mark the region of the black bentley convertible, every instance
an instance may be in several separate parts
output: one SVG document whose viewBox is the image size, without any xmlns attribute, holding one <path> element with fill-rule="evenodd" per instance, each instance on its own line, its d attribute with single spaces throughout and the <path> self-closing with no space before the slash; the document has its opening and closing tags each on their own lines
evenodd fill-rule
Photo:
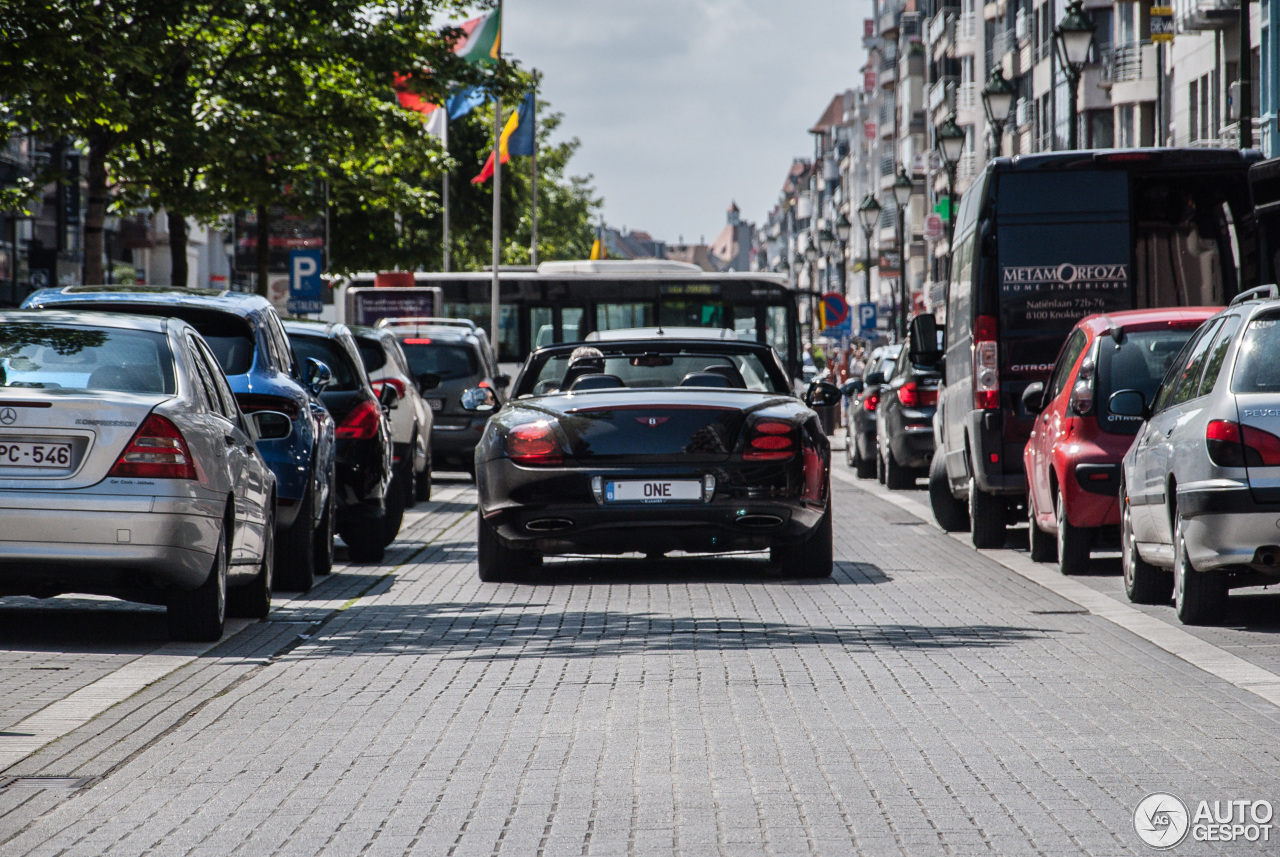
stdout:
<svg viewBox="0 0 1280 857">
<path fill-rule="evenodd" d="M 841 394 L 832 384 L 816 383 L 798 400 L 774 351 L 765 344 L 729 341 L 637 339 L 554 346 L 538 350 L 528 358 L 505 405 L 490 419 L 476 450 L 479 575 L 485 581 L 518 581 L 530 578 L 546 554 L 717 553 L 768 549 L 786 577 L 826 577 L 832 573 L 832 519 L 829 484 L 830 446 L 812 406 L 833 405 Z M 497 406 L 490 390 L 475 388 L 464 393 L 464 407 L 484 411 Z"/>
</svg>

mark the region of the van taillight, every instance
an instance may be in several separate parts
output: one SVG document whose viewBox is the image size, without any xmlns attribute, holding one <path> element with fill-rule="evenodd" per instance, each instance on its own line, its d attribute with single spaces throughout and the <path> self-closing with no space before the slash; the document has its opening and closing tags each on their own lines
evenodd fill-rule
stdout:
<svg viewBox="0 0 1280 857">
<path fill-rule="evenodd" d="M 978 316 L 974 328 L 974 340 L 973 365 L 975 407 L 981 409 L 999 409 L 999 384 L 997 336 L 997 319 L 992 316 Z"/>
<path fill-rule="evenodd" d="M 910 408 L 935 406 L 937 402 L 937 390 L 920 388 L 916 381 L 905 383 L 897 392 L 898 398 L 902 405 Z"/>
<path fill-rule="evenodd" d="M 563 453 L 550 420 L 541 420 L 516 426 L 508 432 L 505 443 L 507 455 L 513 462 L 523 465 L 541 466 L 558 465 L 563 462 Z"/>
<path fill-rule="evenodd" d="M 376 401 L 365 399 L 353 409 L 337 427 L 335 433 L 336 439 L 367 440 L 377 435 L 382 417 L 382 411 L 380 406 Z"/>
<path fill-rule="evenodd" d="M 1206 442 L 1210 459 L 1216 465 L 1226 467 L 1243 467 L 1280 466 L 1280 437 L 1260 429 L 1226 420 L 1212 420 L 1206 426 Z"/>
<path fill-rule="evenodd" d="M 170 420 L 152 413 L 137 430 L 108 474 L 109 477 L 126 478 L 148 478 L 197 479 L 198 475 L 186 441 L 180 431 Z"/>
<path fill-rule="evenodd" d="M 796 452 L 796 434 L 794 426 L 785 422 L 765 420 L 753 424 L 749 427 L 746 445 L 743 454 L 743 460 L 754 461 L 783 460 L 791 458 Z"/>
</svg>

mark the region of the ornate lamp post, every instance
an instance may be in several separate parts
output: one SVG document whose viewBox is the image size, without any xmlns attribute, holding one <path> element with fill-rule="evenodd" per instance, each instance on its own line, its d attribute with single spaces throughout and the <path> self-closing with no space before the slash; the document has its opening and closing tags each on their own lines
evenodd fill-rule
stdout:
<svg viewBox="0 0 1280 857">
<path fill-rule="evenodd" d="M 809 338 L 811 347 L 816 344 L 817 329 L 816 272 L 816 261 L 819 256 L 819 251 L 811 235 L 806 242 L 802 257 L 809 267 L 809 295 L 810 315 Z"/>
<path fill-rule="evenodd" d="M 905 222 L 906 210 L 913 192 L 913 183 L 904 168 L 900 167 L 898 174 L 893 183 L 892 190 L 897 206 L 897 240 L 899 256 L 899 293 L 900 297 L 899 330 L 901 341 L 905 341 L 909 311 L 909 299 L 906 281 L 906 231 Z"/>
<path fill-rule="evenodd" d="M 881 206 L 872 194 L 868 193 L 858 207 L 857 214 L 864 233 L 866 244 L 866 258 L 864 259 L 865 301 L 871 302 L 871 288 L 870 279 L 872 259 L 871 238 L 872 233 L 879 221 L 881 214 Z"/>
<path fill-rule="evenodd" d="M 956 124 L 955 115 L 951 113 L 936 132 L 937 147 L 944 163 L 947 175 L 948 191 L 947 244 L 948 261 L 950 259 L 956 213 L 955 196 L 956 170 L 958 162 L 962 156 L 966 138 L 964 131 Z M 950 261 L 947 263 L 947 279 L 950 280 Z"/>
<path fill-rule="evenodd" d="M 838 253 L 837 270 L 842 291 L 848 298 L 847 267 L 847 253 L 852 224 L 845 212 L 841 211 L 835 225 L 835 232 L 837 241 Z"/>
<path fill-rule="evenodd" d="M 1002 154 L 1002 137 L 1004 128 L 1013 106 L 1016 91 L 1013 85 L 1005 79 L 1002 67 L 997 66 L 992 72 L 981 94 L 985 114 L 994 138 L 994 146 L 997 158 Z"/>
<path fill-rule="evenodd" d="M 1068 149 L 1078 149 L 1078 92 L 1080 78 L 1094 40 L 1096 25 L 1083 11 L 1081 0 L 1073 0 L 1067 6 L 1066 13 L 1054 31 L 1054 41 L 1060 61 L 1067 75 L 1070 91 L 1070 123 L 1068 141 Z"/>
</svg>

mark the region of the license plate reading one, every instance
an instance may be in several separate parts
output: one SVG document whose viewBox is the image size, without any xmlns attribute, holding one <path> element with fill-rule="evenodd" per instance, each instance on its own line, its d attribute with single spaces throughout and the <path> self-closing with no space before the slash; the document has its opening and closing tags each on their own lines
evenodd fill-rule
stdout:
<svg viewBox="0 0 1280 857">
<path fill-rule="evenodd" d="M 0 468 L 36 468 L 69 469 L 72 462 L 72 443 L 33 442 L 23 441 L 0 441 Z"/>
<path fill-rule="evenodd" d="M 687 480 L 628 480 L 606 483 L 605 497 L 608 502 L 637 502 L 656 503 L 676 501 L 696 501 L 702 498 L 702 486 L 700 482 Z"/>
</svg>

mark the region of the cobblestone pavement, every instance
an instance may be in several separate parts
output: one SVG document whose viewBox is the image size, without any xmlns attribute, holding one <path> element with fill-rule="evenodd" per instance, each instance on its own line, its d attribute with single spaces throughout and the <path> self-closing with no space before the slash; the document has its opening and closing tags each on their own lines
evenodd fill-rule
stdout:
<svg viewBox="0 0 1280 857">
<path fill-rule="evenodd" d="M 1030 582 L 885 501 L 839 481 L 835 484 L 837 574 L 830 580 L 782 581 L 759 556 L 708 561 L 555 561 L 537 586 L 481 584 L 475 576 L 471 489 L 456 485 L 442 501 L 412 511 L 388 566 L 345 566 L 308 597 L 279 602 L 271 620 L 252 625 L 10 768 L 0 776 L 88 778 L 85 782 L 0 784 L 0 855 L 493 855 L 635 854 L 1098 855 L 1151 853 L 1134 832 L 1133 809 L 1150 792 L 1168 792 L 1185 800 L 1280 799 L 1280 710 Z M 11 730 L 60 693 L 58 676 L 26 676 L 21 666 L 67 666 L 83 682 L 158 644 L 163 625 L 144 607 L 40 606 L 2 603 L 0 729 Z M 1186 842 L 1173 853 L 1267 854 L 1277 846 Z M 102 624 L 64 654 L 53 650 L 68 634 L 67 609 Z"/>
</svg>

